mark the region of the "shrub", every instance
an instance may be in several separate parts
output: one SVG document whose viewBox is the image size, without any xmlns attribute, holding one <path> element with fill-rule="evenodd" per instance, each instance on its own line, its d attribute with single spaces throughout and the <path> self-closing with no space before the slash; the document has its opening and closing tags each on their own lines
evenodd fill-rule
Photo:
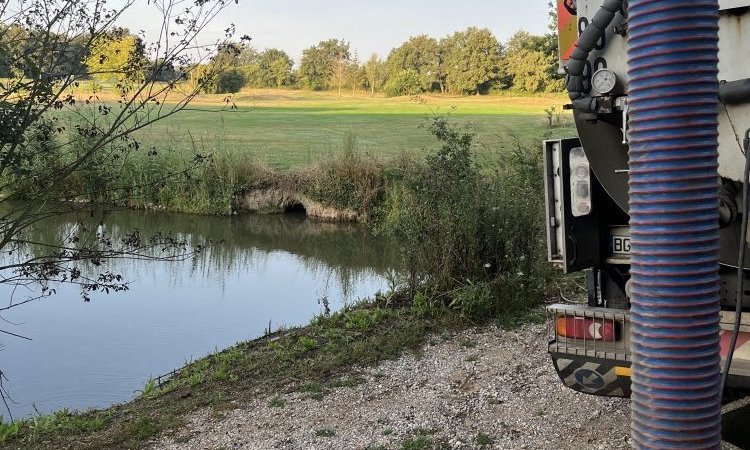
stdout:
<svg viewBox="0 0 750 450">
<path fill-rule="evenodd" d="M 426 290 L 432 299 L 450 305 L 471 318 L 491 318 L 509 308 L 527 306 L 543 295 L 552 272 L 546 263 L 543 230 L 541 154 L 518 143 L 489 173 L 478 166 L 472 148 L 474 136 L 469 130 L 456 127 L 443 117 L 432 119 L 429 129 L 442 145 L 422 166 L 389 187 L 378 217 L 378 230 L 395 238 L 409 273 L 407 281 L 412 293 Z"/>
<path fill-rule="evenodd" d="M 242 89 L 246 82 L 246 77 L 242 70 L 235 68 L 230 68 L 220 73 L 217 78 L 216 82 L 215 93 L 219 94 L 232 93 L 237 93 Z"/>
</svg>

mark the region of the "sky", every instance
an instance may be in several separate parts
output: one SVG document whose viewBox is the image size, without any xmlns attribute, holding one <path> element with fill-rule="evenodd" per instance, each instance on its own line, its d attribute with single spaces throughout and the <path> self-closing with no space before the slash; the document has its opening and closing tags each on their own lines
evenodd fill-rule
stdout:
<svg viewBox="0 0 750 450">
<path fill-rule="evenodd" d="M 470 26 L 487 27 L 503 42 L 521 28 L 538 35 L 546 33 L 548 21 L 547 0 L 514 1 L 510 0 L 328 0 L 239 0 L 238 4 L 230 3 L 205 32 L 204 39 L 217 39 L 232 22 L 236 25 L 236 36 L 249 35 L 255 49 L 278 48 L 287 52 L 295 61 L 299 61 L 303 50 L 323 40 L 335 38 L 347 40 L 362 60 L 366 60 L 373 52 L 385 58 L 390 50 L 414 35 L 425 34 L 438 38 Z M 140 0 L 120 19 L 120 24 L 134 32 L 144 30 L 148 36 L 157 32 L 160 21 L 145 0 Z"/>
</svg>

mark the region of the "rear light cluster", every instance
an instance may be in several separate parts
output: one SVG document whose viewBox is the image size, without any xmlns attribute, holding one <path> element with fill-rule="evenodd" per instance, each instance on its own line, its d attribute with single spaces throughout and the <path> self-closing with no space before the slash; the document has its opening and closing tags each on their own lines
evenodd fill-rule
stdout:
<svg viewBox="0 0 750 450">
<path fill-rule="evenodd" d="M 585 153 L 582 147 L 577 147 L 570 150 L 569 156 L 570 172 L 570 186 L 572 215 L 575 217 L 584 217 L 592 212 L 591 173 L 589 162 Z"/>
<path fill-rule="evenodd" d="M 619 340 L 618 323 L 611 320 L 569 316 L 559 316 L 556 320 L 556 331 L 558 336 L 568 338 L 574 339 L 593 340 L 611 342 Z"/>
</svg>

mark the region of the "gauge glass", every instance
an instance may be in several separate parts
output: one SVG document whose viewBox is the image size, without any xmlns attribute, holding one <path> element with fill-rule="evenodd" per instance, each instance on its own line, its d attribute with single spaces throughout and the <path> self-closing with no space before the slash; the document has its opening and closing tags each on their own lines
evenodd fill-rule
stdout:
<svg viewBox="0 0 750 450">
<path fill-rule="evenodd" d="M 612 70 L 608 69 L 601 69 L 594 73 L 592 80 L 593 87 L 595 91 L 601 94 L 607 94 L 611 92 L 615 87 L 617 80 L 616 74 Z"/>
</svg>

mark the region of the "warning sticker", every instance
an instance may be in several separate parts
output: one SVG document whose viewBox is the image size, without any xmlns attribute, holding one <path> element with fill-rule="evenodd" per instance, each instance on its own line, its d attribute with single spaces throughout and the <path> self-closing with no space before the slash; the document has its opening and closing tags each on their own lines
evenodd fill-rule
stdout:
<svg viewBox="0 0 750 450">
<path fill-rule="evenodd" d="M 557 0 L 559 51 L 561 64 L 566 63 L 570 58 L 576 46 L 578 38 L 577 12 L 576 7 L 576 0 Z"/>
<path fill-rule="evenodd" d="M 574 356 L 572 355 L 553 353 L 552 357 L 557 373 L 565 385 L 577 391 L 588 394 L 612 397 L 630 397 L 631 387 L 631 374 L 629 363 L 623 361 Z"/>
</svg>

